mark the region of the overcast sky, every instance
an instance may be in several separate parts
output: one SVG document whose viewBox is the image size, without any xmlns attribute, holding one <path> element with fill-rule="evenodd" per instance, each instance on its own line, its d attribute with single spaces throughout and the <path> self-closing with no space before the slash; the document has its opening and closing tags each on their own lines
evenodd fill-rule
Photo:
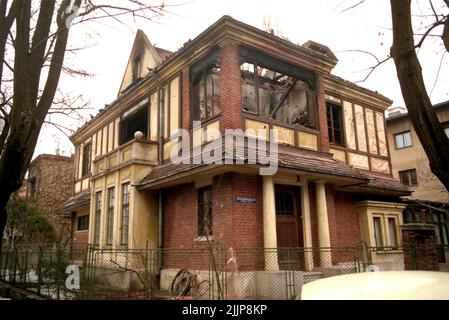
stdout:
<svg viewBox="0 0 449 320">
<path fill-rule="evenodd" d="M 129 17 L 124 25 L 111 20 L 85 25 L 75 25 L 71 30 L 70 46 L 75 47 L 90 45 L 91 47 L 69 56 L 68 64 L 93 74 L 93 78 L 84 78 L 65 76 L 61 80 L 60 89 L 74 96 L 82 94 L 84 99 L 90 103 L 91 110 L 86 111 L 86 119 L 116 98 L 137 28 L 142 29 L 154 45 L 173 51 L 177 50 L 188 40 L 194 38 L 223 15 L 229 15 L 238 20 L 259 28 L 263 28 L 263 21 L 269 19 L 272 26 L 291 41 L 298 44 L 311 40 L 325 44 L 335 53 L 339 61 L 332 73 L 351 81 L 362 81 L 367 73 L 367 68 L 376 64 L 375 58 L 352 50 L 368 51 L 382 59 L 388 55 L 392 41 L 390 8 L 388 0 L 366 0 L 364 4 L 350 10 L 343 11 L 361 0 L 332 0 L 296 1 L 278 0 L 274 1 L 256 0 L 228 0 L 224 1 L 204 0 L 166 0 L 167 4 L 186 3 L 179 6 L 168 8 L 171 13 L 154 23 L 147 21 L 135 21 Z M 447 56 L 443 57 L 438 83 L 434 84 L 444 50 L 440 40 L 435 36 L 426 41 L 426 46 L 419 53 L 427 86 L 433 103 L 449 100 L 448 92 L 449 77 Z M 393 105 L 404 105 L 393 62 L 390 60 L 377 68 L 367 80 L 358 84 L 369 89 L 377 91 L 393 100 Z M 49 127 L 44 127 L 35 154 L 46 153 L 55 153 L 57 146 L 67 156 L 73 151 L 70 141 L 56 130 Z M 429 24 L 431 20 L 424 20 L 417 15 L 428 13 L 428 2 L 415 0 L 413 9 L 416 16 L 415 31 Z M 66 126 L 76 129 L 82 124 L 68 119 L 56 119 Z M 443 0 L 434 0 L 435 8 L 442 8 Z M 438 29 L 435 33 L 442 34 Z"/>
</svg>

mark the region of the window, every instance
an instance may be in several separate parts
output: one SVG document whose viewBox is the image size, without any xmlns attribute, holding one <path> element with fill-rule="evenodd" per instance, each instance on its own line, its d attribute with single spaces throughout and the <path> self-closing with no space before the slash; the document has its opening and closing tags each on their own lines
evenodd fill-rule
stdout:
<svg viewBox="0 0 449 320">
<path fill-rule="evenodd" d="M 292 76 L 267 68 L 259 66 L 255 63 L 245 62 L 241 65 L 241 75 L 242 107 L 243 111 L 257 114 L 265 118 L 272 119 L 289 124 L 296 124 L 308 126 L 312 123 L 309 118 L 309 105 L 313 98 L 309 85 L 304 81 Z"/>
<path fill-rule="evenodd" d="M 342 133 L 341 129 L 342 125 L 341 106 L 331 103 L 327 103 L 326 106 L 327 121 L 328 127 L 329 142 L 341 145 L 343 144 Z"/>
<path fill-rule="evenodd" d="M 120 243 L 123 247 L 128 245 L 129 221 L 129 213 L 130 191 L 130 183 L 127 183 L 122 185 L 122 204 L 121 217 L 120 238 Z"/>
<path fill-rule="evenodd" d="M 206 68 L 198 75 L 193 83 L 194 101 L 193 120 L 205 121 L 218 115 L 221 113 L 220 98 L 220 66 L 218 62 L 213 65 L 212 67 Z"/>
<path fill-rule="evenodd" d="M 94 240 L 94 244 L 97 246 L 101 245 L 100 244 L 100 233 L 101 219 L 102 199 L 102 193 L 101 191 L 96 193 L 95 212 Z"/>
<path fill-rule="evenodd" d="M 115 195 L 115 189 L 116 188 L 112 187 L 108 189 L 108 205 L 107 226 L 107 233 L 106 237 L 108 246 L 112 246 L 113 242 L 113 229 L 114 215 Z"/>
<path fill-rule="evenodd" d="M 438 245 L 449 245 L 449 241 L 447 225 L 447 213 L 445 212 L 436 212 L 432 210 L 431 212 L 427 214 L 427 222 L 431 224 L 435 225 L 435 231 L 436 241 Z"/>
<path fill-rule="evenodd" d="M 138 79 L 140 78 L 141 62 L 141 55 L 139 54 L 134 58 L 132 66 L 132 74 L 133 82 Z"/>
<path fill-rule="evenodd" d="M 373 218 L 374 230 L 375 244 L 377 248 L 382 248 L 383 246 L 382 233 L 381 218 L 379 217 L 375 217 Z"/>
<path fill-rule="evenodd" d="M 213 220 L 212 211 L 212 187 L 208 187 L 202 188 L 198 190 L 198 232 L 200 236 L 212 235 L 212 224 Z"/>
<path fill-rule="evenodd" d="M 275 198 L 276 214 L 279 215 L 294 215 L 293 194 L 289 192 L 276 192 Z"/>
<path fill-rule="evenodd" d="M 399 171 L 399 176 L 401 183 L 403 183 L 405 185 L 417 185 L 418 183 L 416 169 L 413 169 L 409 170 Z"/>
<path fill-rule="evenodd" d="M 36 177 L 33 177 L 29 178 L 29 191 L 28 196 L 32 198 L 35 197 L 36 191 Z"/>
<path fill-rule="evenodd" d="M 82 216 L 78 217 L 77 226 L 77 231 L 83 231 L 88 230 L 89 220 L 89 215 L 84 215 L 86 216 Z"/>
<path fill-rule="evenodd" d="M 445 132 L 447 137 L 449 138 L 449 127 L 447 128 L 445 128 L 444 131 Z"/>
<path fill-rule="evenodd" d="M 395 139 L 396 148 L 399 149 L 400 149 L 412 146 L 411 138 L 411 134 L 410 131 L 406 131 L 406 132 L 399 133 L 394 135 Z"/>
<path fill-rule="evenodd" d="M 396 247 L 398 246 L 397 229 L 396 219 L 394 218 L 388 218 L 388 224 L 390 240 L 390 246 L 395 248 Z"/>
<path fill-rule="evenodd" d="M 140 131 L 144 134 L 144 137 L 147 137 L 148 127 L 148 107 L 145 105 L 144 107 L 129 115 L 120 121 L 120 144 L 123 144 L 133 139 L 135 132 Z"/>
<path fill-rule="evenodd" d="M 90 174 L 91 162 L 91 143 L 89 143 L 84 145 L 83 150 L 82 169 L 82 177 L 84 177 Z"/>
</svg>

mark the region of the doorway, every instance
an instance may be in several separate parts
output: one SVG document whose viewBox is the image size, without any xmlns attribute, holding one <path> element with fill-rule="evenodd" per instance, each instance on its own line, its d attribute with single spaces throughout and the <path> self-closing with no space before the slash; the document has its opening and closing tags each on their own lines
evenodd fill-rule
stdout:
<svg viewBox="0 0 449 320">
<path fill-rule="evenodd" d="M 301 267 L 303 259 L 303 252 L 298 248 L 303 248 L 303 239 L 301 217 L 300 188 L 299 186 L 293 186 L 275 185 L 275 192 L 276 220 L 278 256 L 280 270 L 281 269 L 298 269 Z"/>
</svg>

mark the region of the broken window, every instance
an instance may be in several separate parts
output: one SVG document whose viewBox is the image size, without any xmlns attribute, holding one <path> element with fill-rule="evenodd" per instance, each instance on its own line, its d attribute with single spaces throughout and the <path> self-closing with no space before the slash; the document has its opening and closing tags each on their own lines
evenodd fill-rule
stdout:
<svg viewBox="0 0 449 320">
<path fill-rule="evenodd" d="M 193 84 L 194 101 L 193 120 L 198 120 L 205 121 L 218 115 L 221 113 L 220 102 L 220 68 L 218 62 L 211 67 L 205 69 L 194 79 Z"/>
<path fill-rule="evenodd" d="M 133 139 L 134 139 L 134 135 L 137 131 L 141 131 L 144 135 L 144 137 L 147 137 L 148 127 L 148 107 L 145 105 L 144 107 L 127 116 L 121 120 L 120 125 L 120 145 L 125 143 Z"/>
<path fill-rule="evenodd" d="M 311 98 L 311 89 L 307 83 L 296 78 L 276 71 L 272 69 L 261 67 L 254 63 L 244 62 L 241 66 L 242 92 L 242 107 L 244 111 L 258 114 L 262 117 L 269 119 L 273 119 L 288 124 L 297 124 L 305 126 L 310 126 L 309 115 L 309 106 Z"/>
</svg>

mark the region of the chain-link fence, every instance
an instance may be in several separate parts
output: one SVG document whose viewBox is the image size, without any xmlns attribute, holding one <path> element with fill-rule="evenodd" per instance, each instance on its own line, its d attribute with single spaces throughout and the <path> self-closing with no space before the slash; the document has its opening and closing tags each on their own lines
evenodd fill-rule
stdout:
<svg viewBox="0 0 449 320">
<path fill-rule="evenodd" d="M 67 266 L 71 264 L 73 254 L 85 256 L 85 252 L 75 252 L 72 250 L 66 250 L 50 244 L 48 245 L 43 244 L 38 246 L 34 245 L 17 245 L 11 250 L 3 249 L 0 261 L 0 280 L 4 281 L 37 294 L 53 299 L 77 299 L 78 291 L 68 289 L 66 283 L 67 276 L 66 271 Z"/>
<path fill-rule="evenodd" d="M 229 299 L 293 299 L 299 296 L 303 284 L 322 278 L 344 274 L 369 271 L 404 270 L 405 266 L 416 268 L 414 248 L 372 248 L 363 243 L 359 246 L 344 248 L 279 248 L 275 249 L 255 248 L 224 249 L 215 244 L 198 249 L 143 249 L 139 250 L 98 248 L 90 246 L 83 252 L 69 252 L 52 247 L 18 247 L 14 250 L 4 252 L 0 261 L 0 279 L 53 299 Z M 79 287 L 75 286 L 77 279 L 68 280 L 67 267 L 75 264 L 77 272 Z M 79 262 L 80 256 L 84 257 L 82 263 Z"/>
</svg>

